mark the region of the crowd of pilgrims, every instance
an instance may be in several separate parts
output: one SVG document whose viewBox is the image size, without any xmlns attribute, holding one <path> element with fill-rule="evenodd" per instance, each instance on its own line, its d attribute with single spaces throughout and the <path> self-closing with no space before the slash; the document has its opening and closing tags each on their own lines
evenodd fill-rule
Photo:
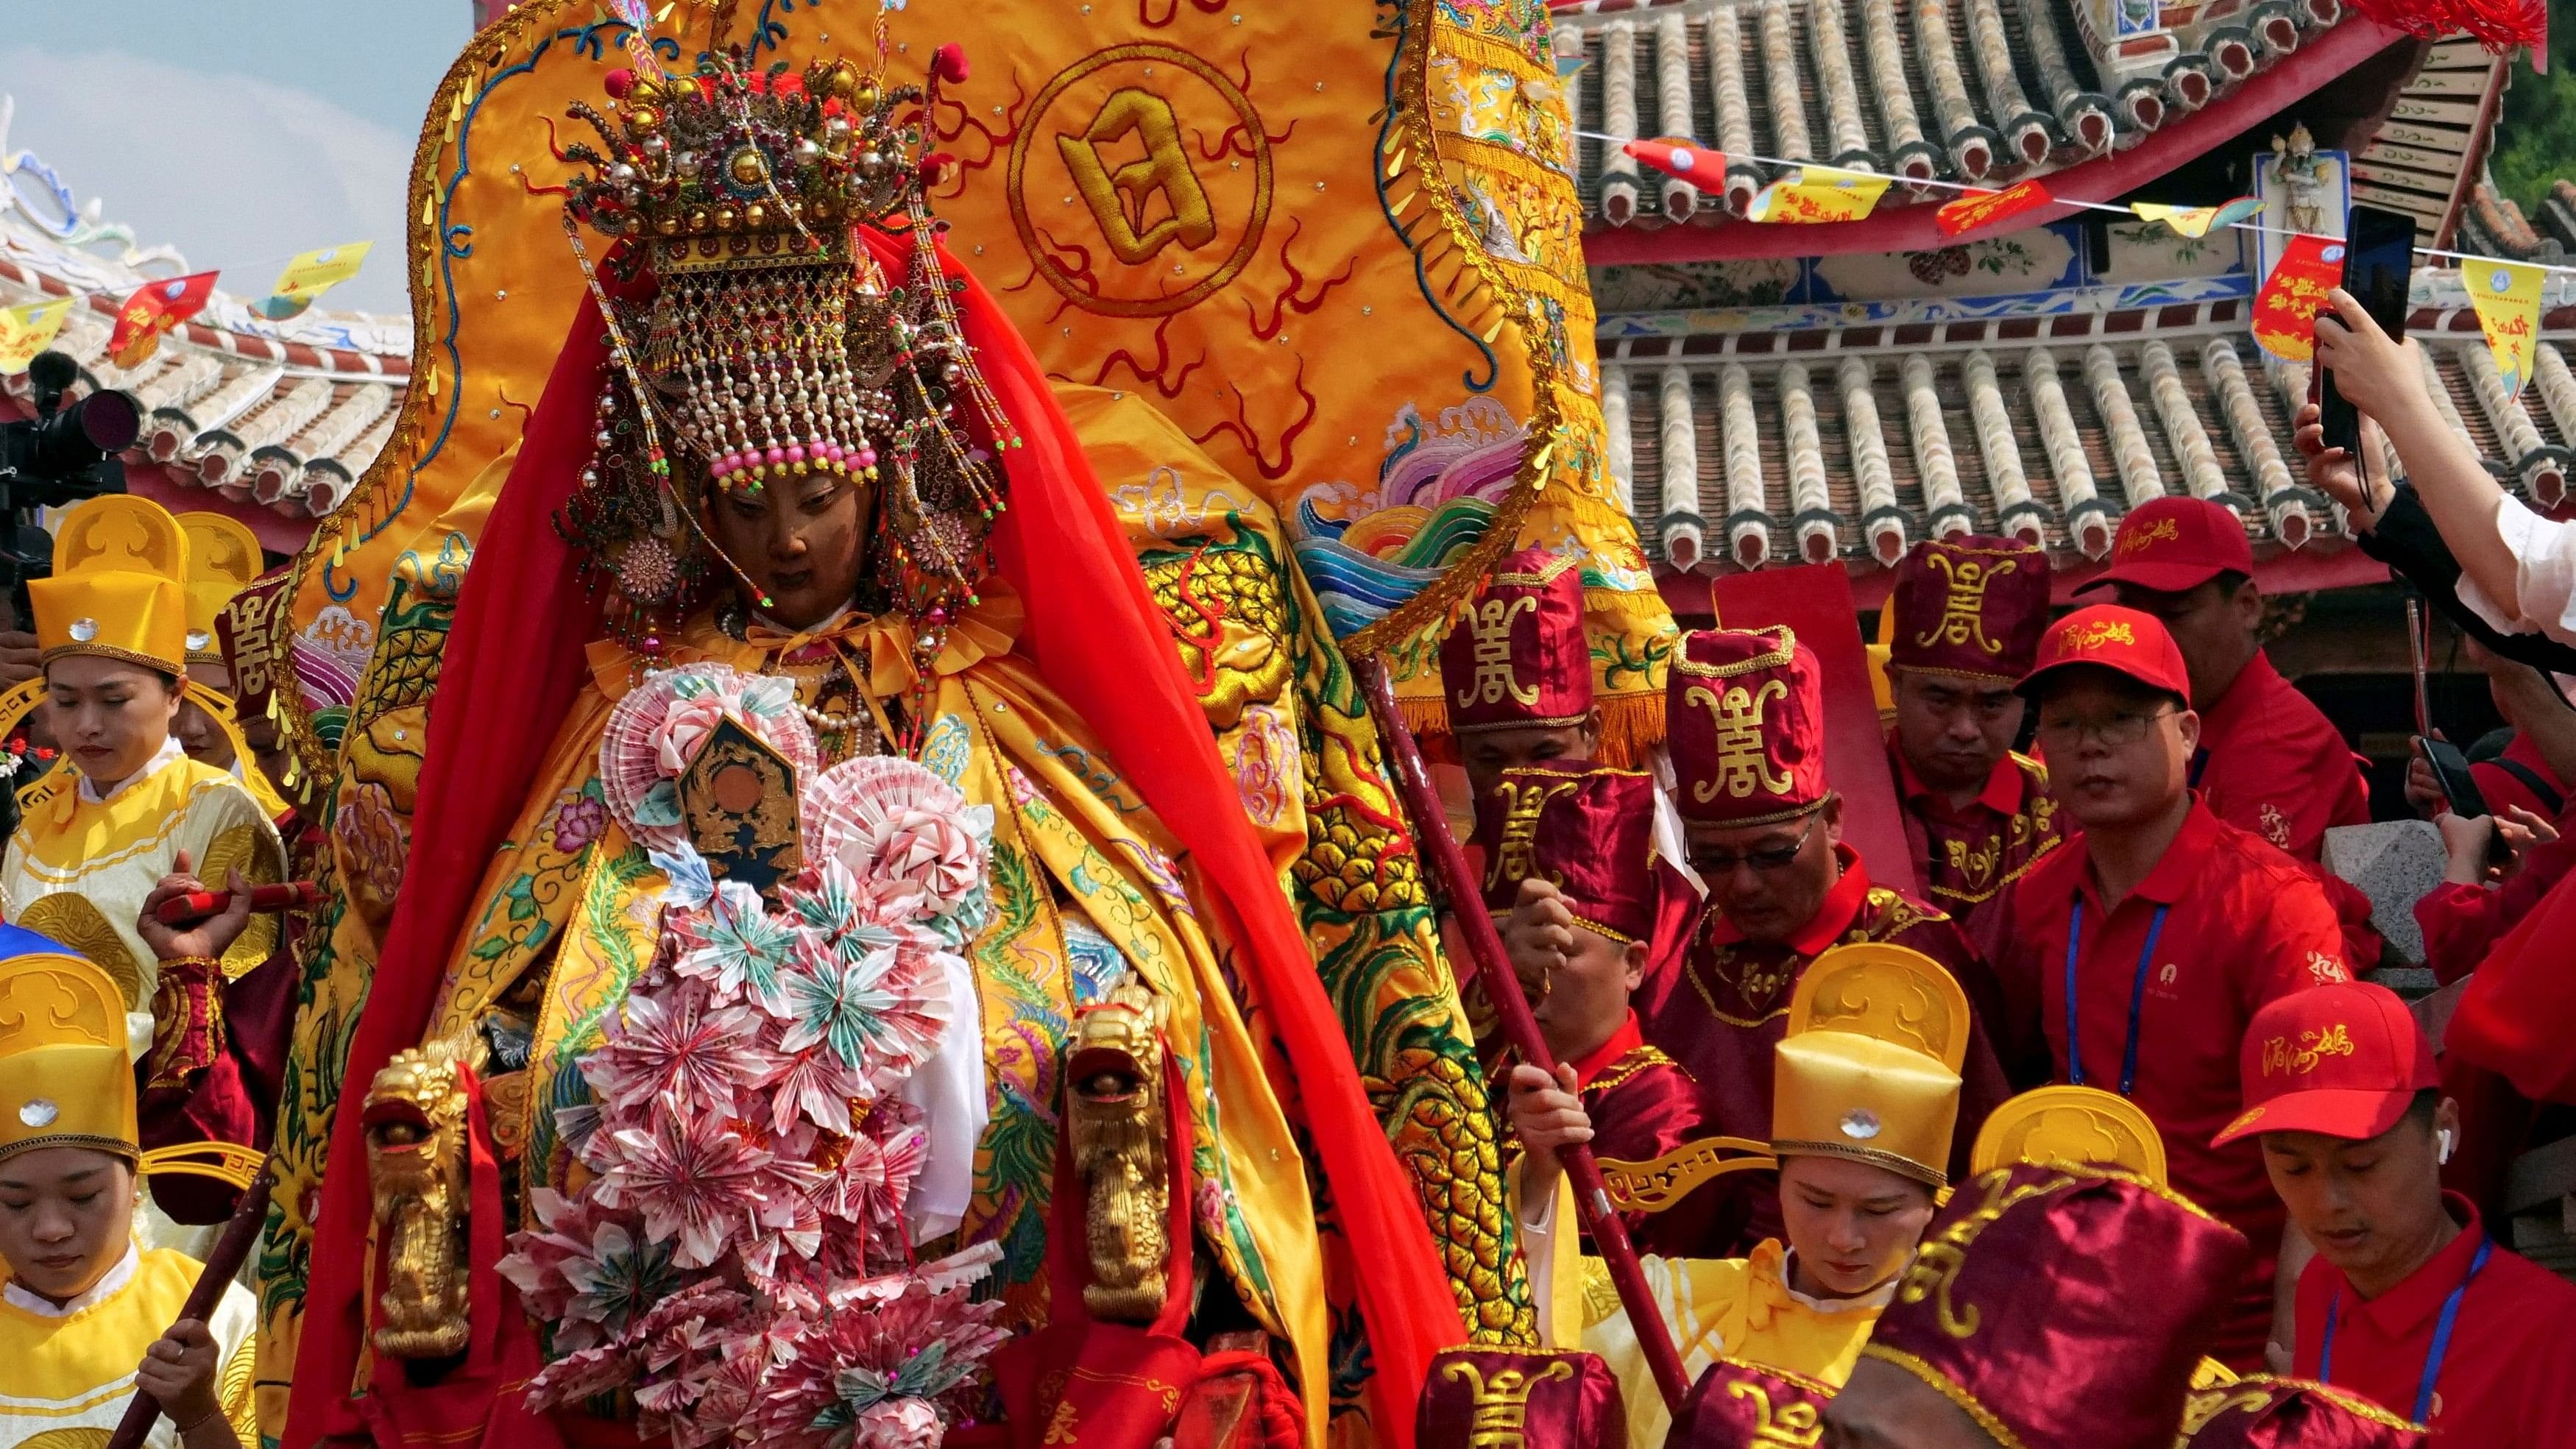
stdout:
<svg viewBox="0 0 2576 1449">
<path fill-rule="evenodd" d="M 1889 595 L 1885 755 L 1911 858 L 1881 871 L 1846 839 L 1839 791 L 1883 761 L 1827 758 L 1826 688 L 1816 653 L 1785 628 L 1686 631 L 1672 653 L 1662 741 L 1604 762 L 1579 569 L 1539 549 L 1502 563 L 1439 656 L 1450 740 L 1474 801 L 1473 862 L 1510 968 L 1533 1008 L 1552 1072 L 1492 1044 L 1486 1065 L 1507 1084 L 1511 1201 L 1545 1340 L 1571 1368 L 1531 1383 L 1511 1443 L 1850 1446 L 2249 1444 L 2537 1449 L 2576 1441 L 2576 1289 L 2507 1248 L 2487 1218 L 2540 1095 L 2565 1086 L 2565 1050 L 2487 1027 L 2541 1065 L 2438 1050 L 2409 1004 L 2365 978 L 2382 958 L 2369 899 L 2318 865 L 2325 831 L 2370 818 L 2364 783 L 2338 729 L 2267 660 L 2246 532 L 2219 503 L 2166 497 L 2127 514 L 2094 601 L 2057 616 L 2045 553 L 1971 535 L 1916 545 Z M 276 918 L 251 912 L 248 888 L 306 874 L 274 725 L 235 717 L 213 620 L 260 555 L 237 523 L 110 498 L 82 506 L 62 528 L 55 576 L 31 584 L 32 632 L 0 634 L 0 698 L 38 703 L 13 744 L 23 811 L 0 870 L 0 1443 L 100 1444 L 138 1389 L 166 1413 L 155 1443 L 250 1445 L 250 1295 L 236 1283 L 199 1316 L 179 1316 L 236 1183 L 162 1168 L 189 1142 L 266 1143 L 291 980 Z M 2508 946 L 2576 860 L 2553 826 L 2576 768 L 2576 720 L 2506 623 L 2479 654 L 2516 737 L 2477 776 L 2498 817 L 2441 816 L 2450 877 L 2415 906 L 2437 974 L 2452 981 Z M 1633 1322 L 1578 1214 L 1560 1151 L 1577 1143 L 1608 1163 L 1661 1327 Z M 1489 1405 L 1435 1373 L 1420 1443 L 1496 1443 Z M 1668 1331 L 1695 1388 L 1677 1418 L 1649 1372 L 1646 1339 Z M 2409 491 L 2355 511 L 2397 550 Z M 165 924 L 165 900 L 229 891 L 214 915 Z M 1495 989 L 1454 949 L 1472 1011 Z M 2420 761 L 2409 794 L 2434 815 L 2440 799 Z M 2400 452 L 2449 462 L 2390 418 Z M 2482 558 L 2465 547 L 2455 593 L 2473 594 Z"/>
</svg>

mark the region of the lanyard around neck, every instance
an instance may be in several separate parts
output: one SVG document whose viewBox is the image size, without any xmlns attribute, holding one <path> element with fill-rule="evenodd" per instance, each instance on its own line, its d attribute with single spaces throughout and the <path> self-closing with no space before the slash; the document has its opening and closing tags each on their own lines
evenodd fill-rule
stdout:
<svg viewBox="0 0 2576 1449">
<path fill-rule="evenodd" d="M 2411 1419 L 2416 1424 L 2426 1424 L 2439 1375 L 2453 1336 L 2466 1291 L 2489 1260 L 2494 1245 L 2491 1237 L 2482 1232 L 2480 1244 L 2463 1278 L 2445 1298 L 2421 1373 Z M 2320 1382 L 2331 1384 L 2334 1339 L 2339 1322 L 2341 1291 L 2339 1287 L 2330 1301 L 2317 1376 Z"/>
<path fill-rule="evenodd" d="M 2135 1087 L 2140 1046 L 2143 997 L 2154 951 L 2170 907 L 2159 903 L 2153 915 L 2136 965 L 2129 1001 L 2123 1060 L 2118 1090 L 2123 1097 L 2131 1095 Z M 2085 1085 L 2085 1074 L 2082 1064 L 2078 1002 L 2078 976 L 2083 918 L 2082 898 L 2079 892 L 2072 901 L 2065 964 L 2065 1003 L 2069 1081 L 2074 1085 Z"/>
</svg>

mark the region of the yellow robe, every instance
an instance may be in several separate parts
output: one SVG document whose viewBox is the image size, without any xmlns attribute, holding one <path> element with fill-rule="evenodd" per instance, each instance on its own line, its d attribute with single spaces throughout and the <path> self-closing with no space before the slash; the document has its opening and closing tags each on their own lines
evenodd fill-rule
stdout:
<svg viewBox="0 0 2576 1449">
<path fill-rule="evenodd" d="M 1890 1294 L 1886 1290 L 1857 1299 L 1822 1300 L 1799 1293 L 1786 1282 L 1785 1250 L 1779 1240 L 1765 1239 L 1748 1258 L 1717 1260 L 1644 1257 L 1641 1262 L 1652 1295 L 1674 1337 L 1688 1376 L 1694 1383 L 1720 1355 L 1790 1371 L 1838 1388 L 1846 1381 Z M 1619 1380 L 1631 1446 L 1662 1446 L 1671 1421 L 1627 1314 L 1618 1299 L 1602 1259 L 1554 1256 L 1548 1319 L 1551 1346 L 1601 1355 Z M 1572 1223 L 1570 1202 L 1561 1202 L 1561 1222 Z"/>
<path fill-rule="evenodd" d="M 999 580 L 987 580 L 981 605 L 953 628 L 932 672 L 917 761 L 959 788 L 972 803 L 994 807 L 993 920 L 971 950 L 985 1040 L 989 1116 L 974 1166 L 974 1192 L 960 1242 L 1000 1241 L 999 1292 L 1014 1326 L 1043 1316 L 1044 1213 L 1055 1151 L 1054 1088 L 1079 963 L 1066 943 L 1066 918 L 1080 915 L 1167 1006 L 1166 1038 L 1196 1107 L 1192 1176 L 1199 1237 L 1263 1328 L 1289 1343 L 1316 1440 L 1321 1439 L 1331 1373 L 1320 1246 L 1302 1156 L 1220 963 L 1227 949 L 1190 901 L 1201 888 L 1178 843 L 1023 657 L 1010 653 L 1020 618 L 1018 599 Z M 487 1084 L 496 1137 L 524 1162 L 522 1182 L 569 1192 L 580 1169 L 555 1136 L 554 1107 L 584 1093 L 577 1064 L 651 959 L 661 875 L 603 811 L 596 778 L 599 744 L 615 702 L 650 670 L 717 661 L 748 673 L 781 673 L 797 682 L 799 702 L 841 717 L 916 698 L 910 627 L 896 620 L 852 620 L 793 638 L 755 627 L 739 640 L 719 629 L 711 610 L 690 620 L 658 658 L 641 657 L 607 640 L 590 647 L 591 676 L 550 746 L 531 797 L 484 879 L 482 905 L 454 953 L 428 1038 L 467 1037 L 534 970 L 544 983 L 534 1011 L 532 1052 L 525 1073 L 509 1073 Z M 836 677 L 865 676 L 878 707 L 822 693 Z M 823 731 L 824 759 L 838 758 L 838 736 Z"/>
<path fill-rule="evenodd" d="M 203 1266 L 172 1250 L 139 1251 L 128 1281 L 61 1316 L 37 1312 L 10 1295 L 0 1299 L 0 1449 L 80 1449 L 105 1443 L 134 1395 L 134 1375 L 147 1347 L 175 1321 Z M 218 1349 L 217 1395 L 224 1414 L 245 1445 L 258 1444 L 251 1389 L 255 1304 L 251 1294 L 237 1283 L 228 1285 L 207 1325 Z M 145 1442 L 152 1449 L 175 1449 L 179 1442 L 176 1426 L 164 1415 Z"/>
<path fill-rule="evenodd" d="M 186 850 L 198 877 L 219 888 L 233 867 L 254 885 L 284 880 L 284 851 L 273 822 L 255 797 L 233 774 L 188 759 L 173 742 L 154 763 L 103 801 L 89 801 L 74 780 L 32 808 L 10 839 L 0 871 L 0 911 L 11 922 L 50 937 L 102 967 L 125 991 L 130 1025 L 140 1029 L 136 1049 L 147 1048 L 158 959 L 135 931 L 143 900 Z M 258 914 L 225 955 L 226 975 L 236 978 L 269 957 L 277 942 L 278 916 Z"/>
</svg>

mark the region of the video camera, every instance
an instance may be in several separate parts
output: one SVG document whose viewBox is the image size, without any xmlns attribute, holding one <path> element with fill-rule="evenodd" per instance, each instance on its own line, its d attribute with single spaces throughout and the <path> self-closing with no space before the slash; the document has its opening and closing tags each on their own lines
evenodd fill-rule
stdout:
<svg viewBox="0 0 2576 1449">
<path fill-rule="evenodd" d="M 65 506 L 100 494 L 126 492 L 123 464 L 115 455 L 132 446 L 139 432 L 141 408 L 131 394 L 104 388 L 64 405 L 63 394 L 78 380 L 78 365 L 64 353 L 49 351 L 37 355 L 28 367 L 37 417 L 0 423 L 0 586 L 6 586 L 17 613 L 17 628 L 32 628 L 26 582 L 50 573 L 53 539 L 35 520 L 37 508 Z"/>
</svg>

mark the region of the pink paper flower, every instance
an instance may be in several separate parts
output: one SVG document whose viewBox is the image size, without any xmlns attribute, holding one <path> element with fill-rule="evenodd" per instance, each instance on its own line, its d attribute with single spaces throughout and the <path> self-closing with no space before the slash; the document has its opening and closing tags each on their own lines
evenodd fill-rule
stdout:
<svg viewBox="0 0 2576 1449">
<path fill-rule="evenodd" d="M 783 1133 L 801 1116 L 818 1128 L 845 1137 L 852 1131 L 851 1103 L 872 1101 L 876 1092 L 865 1076 L 819 1044 L 799 1053 L 772 1052 L 775 1074 L 766 1085 L 771 1092 L 771 1129 Z"/>
<path fill-rule="evenodd" d="M 662 1115 L 648 1128 L 626 1128 L 593 1141 L 605 1161 L 595 1192 L 599 1201 L 610 1208 L 631 1205 L 643 1215 L 647 1234 L 658 1241 L 676 1241 L 675 1265 L 686 1270 L 712 1265 L 732 1234 L 748 1227 L 760 1202 L 758 1183 L 770 1155 L 713 1115 L 694 1116 L 675 1113 Z"/>
<path fill-rule="evenodd" d="M 671 1108 L 733 1116 L 738 1095 L 767 1081 L 777 1070 L 774 1057 L 761 1040 L 758 1015 L 746 1007 L 712 1007 L 709 986 L 701 980 L 683 980 L 656 994 L 630 993 L 621 1020 L 611 1020 L 604 1044 L 581 1061 L 583 1075 L 613 1109 L 626 1114 L 649 1102 L 667 1101 Z"/>
<path fill-rule="evenodd" d="M 820 1044 L 846 1064 L 879 1080 L 907 1075 L 934 1050 L 948 1019 L 947 984 L 926 953 L 886 949 L 869 952 L 852 961 L 807 957 L 780 979 L 790 1025 L 778 1048 L 792 1054 Z"/>
<path fill-rule="evenodd" d="M 984 848 L 953 816 L 915 807 L 897 814 L 882 846 L 879 861 L 882 875 L 921 886 L 929 899 L 933 914 L 944 913 L 965 900 L 981 882 L 984 871 Z"/>
</svg>

